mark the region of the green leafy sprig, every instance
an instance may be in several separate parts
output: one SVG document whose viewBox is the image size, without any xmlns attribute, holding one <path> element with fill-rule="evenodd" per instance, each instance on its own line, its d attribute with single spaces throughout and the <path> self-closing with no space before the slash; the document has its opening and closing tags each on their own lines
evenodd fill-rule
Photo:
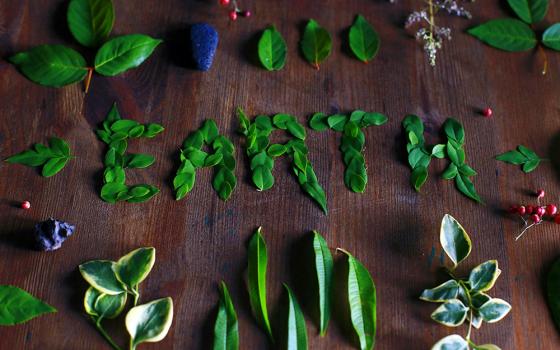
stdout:
<svg viewBox="0 0 560 350">
<path fill-rule="evenodd" d="M 57 310 L 51 306 L 40 300 L 21 288 L 9 285 L 0 285 L 0 326 L 11 326 L 23 323 L 44 314 L 57 312 Z"/>
<path fill-rule="evenodd" d="M 185 197 L 191 191 L 194 186 L 196 173 L 197 169 L 204 167 L 216 167 L 216 170 L 213 181 L 213 186 L 219 197 L 224 201 L 228 199 L 236 186 L 237 180 L 235 176 L 236 161 L 234 155 L 234 147 L 230 140 L 220 134 L 216 124 L 213 120 L 206 120 L 202 127 L 185 139 L 183 146 L 180 152 L 180 158 L 181 164 L 173 181 L 174 188 L 176 192 L 176 199 L 179 200 Z M 205 144 L 212 146 L 214 153 L 210 154 L 201 150 Z"/>
<path fill-rule="evenodd" d="M 526 147 L 522 145 L 518 145 L 517 149 L 505 152 L 495 157 L 495 159 L 509 164 L 517 165 L 521 165 L 523 172 L 527 173 L 531 172 L 537 168 L 541 161 L 546 159 L 541 158 L 533 151 Z"/>
<path fill-rule="evenodd" d="M 78 52 L 62 45 L 41 45 L 24 52 L 18 53 L 9 58 L 10 62 L 17 66 L 21 73 L 34 82 L 46 86 L 59 87 L 85 80 L 85 90 L 87 94 L 91 80 L 94 71 L 105 76 L 114 76 L 141 65 L 153 52 L 162 41 L 143 34 L 134 34 L 120 36 L 107 40 L 112 29 L 115 17 L 113 5 L 111 0 L 71 0 L 68 7 L 67 20 L 69 28 L 76 41 L 85 46 L 98 49 L 95 57 L 93 66 L 89 66 L 83 56 Z"/>
<path fill-rule="evenodd" d="M 159 189 L 151 185 L 143 184 L 129 186 L 125 184 L 126 180 L 125 169 L 130 168 L 145 168 L 153 164 L 155 160 L 153 156 L 146 154 L 132 154 L 126 153 L 129 138 L 153 138 L 164 130 L 162 126 L 154 123 L 143 125 L 133 120 L 126 119 L 122 119 L 118 111 L 116 104 L 114 104 L 102 124 L 103 128 L 96 131 L 98 137 L 110 147 L 105 156 L 104 162 L 105 168 L 103 177 L 104 183 L 100 195 L 103 200 L 110 203 L 115 203 L 119 201 L 126 201 L 132 203 L 136 203 L 145 202 L 158 193 Z"/>
<path fill-rule="evenodd" d="M 285 41 L 280 32 L 279 33 L 273 25 L 264 30 L 258 43 L 258 54 L 260 61 L 265 68 L 270 71 L 274 71 L 281 70 L 284 66 L 286 62 L 287 50 L 287 46 Z"/>
<path fill-rule="evenodd" d="M 483 322 L 494 323 L 504 318 L 511 311 L 511 305 L 502 299 L 490 297 L 487 293 L 494 285 L 501 272 L 497 260 L 489 260 L 473 268 L 467 278 L 459 278 L 455 276 L 454 271 L 458 264 L 467 258 L 471 251 L 472 244 L 469 236 L 461 225 L 450 215 L 446 214 L 442 221 L 440 232 L 440 242 L 444 251 L 453 263 L 453 268 L 447 270 L 451 279 L 431 289 L 427 289 L 422 292 L 420 299 L 429 302 L 442 303 L 432 314 L 431 318 L 435 321 L 449 327 L 457 327 L 467 321 L 469 325 L 468 331 L 465 337 L 455 334 L 446 337 L 437 342 L 431 350 L 460 349 L 499 350 L 500 348 L 493 344 L 477 345 L 472 341 L 471 333 L 472 327 L 479 329 Z"/>
<path fill-rule="evenodd" d="M 540 41 L 538 39 L 533 28 L 533 25 L 543 20 L 547 12 L 549 5 L 548 0 L 508 0 L 509 5 L 516 14 L 522 20 L 511 18 L 506 18 L 494 19 L 468 30 L 468 33 L 491 46 L 505 51 L 516 52 L 531 50 L 538 46 L 539 51 L 544 59 L 542 74 L 546 74 L 548 67 L 548 60 L 543 45 L 556 51 L 560 51 L 560 23 L 556 23 L 545 30 Z"/>
<path fill-rule="evenodd" d="M 220 288 L 220 298 L 218 312 L 214 328 L 214 341 L 213 350 L 238 350 L 239 346 L 239 337 L 237 316 L 228 290 L 226 284 L 222 281 Z"/>
<path fill-rule="evenodd" d="M 365 128 L 373 125 L 378 126 L 385 124 L 388 120 L 386 116 L 380 113 L 365 112 L 360 110 L 356 110 L 349 115 L 337 114 L 329 116 L 322 113 L 317 113 L 312 116 L 309 122 L 310 127 L 314 130 L 319 131 L 330 129 L 343 133 L 340 148 L 343 155 L 343 159 L 346 166 L 345 170 L 344 179 L 345 185 L 354 192 L 360 193 L 364 193 L 367 183 L 367 177 L 366 166 L 363 152 L 365 144 L 365 136 L 363 132 Z"/>
<path fill-rule="evenodd" d="M 119 316 L 126 307 L 128 294 L 133 297 L 133 306 L 127 313 L 125 319 L 125 325 L 130 337 L 130 344 L 129 349 L 134 350 L 140 344 L 146 342 L 156 342 L 162 340 L 167 334 L 171 326 L 173 315 L 173 303 L 171 297 L 160 299 L 141 305 L 137 305 L 140 296 L 139 289 L 139 284 L 145 280 L 153 268 L 155 261 L 155 249 L 151 247 L 137 249 L 122 257 L 117 262 L 106 260 L 92 260 L 80 265 L 79 270 L 82 276 L 90 285 L 84 296 L 84 309 L 100 333 L 115 350 L 121 350 L 102 326 L 102 321 L 106 319 L 113 319 Z"/>
<path fill-rule="evenodd" d="M 55 137 L 49 138 L 49 145 L 48 147 L 42 144 L 35 144 L 33 148 L 19 153 L 8 158 L 4 161 L 14 164 L 22 164 L 28 166 L 35 167 L 42 166 L 42 170 L 41 173 L 43 177 L 50 177 L 61 171 L 72 157 L 68 143 L 62 139 Z"/>
<path fill-rule="evenodd" d="M 349 35 L 348 39 L 350 48 L 356 57 L 362 62 L 367 63 L 375 57 L 380 47 L 380 41 L 379 36 L 373 27 L 363 16 L 359 14 L 356 17 L 354 22 L 349 31 Z"/>
<path fill-rule="evenodd" d="M 307 24 L 304 31 L 303 37 L 300 44 L 303 55 L 308 62 L 319 71 L 320 64 L 330 55 L 332 47 L 332 40 L 328 31 L 322 27 L 314 20 L 310 19 Z"/>
<path fill-rule="evenodd" d="M 249 157 L 253 183 L 261 191 L 270 189 L 274 183 L 274 177 L 272 173 L 275 158 L 286 154 L 291 158 L 293 171 L 297 178 L 301 188 L 312 198 L 316 201 L 325 213 L 327 213 L 326 195 L 319 183 L 311 163 L 308 158 L 308 149 L 305 143 L 306 133 L 304 126 L 298 122 L 296 118 L 287 114 L 277 114 L 273 117 L 258 115 L 252 123 L 240 107 L 237 112 L 240 120 L 240 132 L 246 137 L 246 152 Z M 276 130 L 284 130 L 294 138 L 283 144 L 270 144 L 270 134 Z"/>
</svg>

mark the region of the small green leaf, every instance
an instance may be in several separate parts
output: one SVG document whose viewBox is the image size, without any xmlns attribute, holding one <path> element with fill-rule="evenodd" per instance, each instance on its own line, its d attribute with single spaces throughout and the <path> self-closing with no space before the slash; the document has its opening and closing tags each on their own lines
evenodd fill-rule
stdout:
<svg viewBox="0 0 560 350">
<path fill-rule="evenodd" d="M 552 317 L 557 329 L 560 329 L 560 258 L 553 263 L 548 272 L 546 278 L 546 293 L 548 306 L 551 312 Z"/>
<path fill-rule="evenodd" d="M 326 333 L 330 317 L 330 306 L 332 285 L 333 267 L 334 266 L 333 259 L 326 241 L 317 231 L 313 231 L 314 235 L 313 242 L 313 247 L 315 262 L 315 271 L 316 271 L 319 307 L 320 319 L 320 335 L 324 336 Z"/>
<path fill-rule="evenodd" d="M 57 137 L 53 137 L 49 139 L 49 146 L 50 150 L 58 155 L 67 157 L 70 156 L 70 149 L 68 143 L 62 139 L 61 139 Z"/>
<path fill-rule="evenodd" d="M 248 251 L 248 288 L 250 299 L 250 303 L 253 314 L 260 326 L 265 329 L 271 340 L 273 337 L 268 315 L 267 307 L 266 286 L 267 254 L 266 244 L 261 234 L 261 228 L 259 228 L 250 241 Z"/>
<path fill-rule="evenodd" d="M 323 113 L 315 113 L 311 118 L 309 122 L 309 126 L 314 130 L 319 131 L 323 131 L 328 129 L 329 127 L 329 123 L 328 125 L 327 120 L 328 116 Z"/>
<path fill-rule="evenodd" d="M 173 315 L 173 303 L 170 297 L 156 300 L 145 304 L 133 307 L 127 314 L 125 320 L 126 328 L 131 337 L 131 349 L 135 349 L 138 344 L 145 342 L 157 342 L 162 340 L 167 334 L 171 326 Z"/>
<path fill-rule="evenodd" d="M 435 321 L 449 327 L 456 327 L 462 325 L 466 318 L 469 308 L 463 304 L 460 300 L 456 299 L 446 300 L 446 302 L 440 306 L 431 314 L 431 318 Z"/>
<path fill-rule="evenodd" d="M 531 28 L 525 23 L 516 19 L 505 18 L 503 19 L 496 19 L 468 30 L 468 33 L 489 45 L 499 49 L 512 52 L 525 51 L 532 49 L 537 45 L 537 40 L 535 34 Z"/>
<path fill-rule="evenodd" d="M 138 34 L 131 34 L 117 37 L 108 41 L 100 48 L 95 57 L 95 69 L 99 74 L 107 76 L 114 76 L 141 65 L 152 53 L 157 46 L 163 41 L 161 40 L 152 38 L 146 35 Z"/>
<path fill-rule="evenodd" d="M 464 136 L 465 138 L 464 130 L 463 126 L 456 120 L 452 118 L 448 118 L 443 125 L 444 131 L 448 138 L 452 140 L 461 145 L 464 143 Z"/>
<path fill-rule="evenodd" d="M 301 43 L 300 43 L 303 54 L 307 61 L 313 65 L 317 69 L 319 69 L 319 64 L 325 60 L 330 54 L 332 46 L 332 41 L 329 33 L 314 20 L 310 19 L 306 26 Z"/>
<path fill-rule="evenodd" d="M 214 339 L 213 350 L 237 350 L 239 346 L 238 322 L 236 313 L 226 285 L 222 280 L 220 287 L 220 297 L 218 313 L 214 328 Z"/>
<path fill-rule="evenodd" d="M 10 62 L 17 66 L 20 71 L 29 79 L 34 82 L 46 86 L 59 87 L 81 81 L 86 77 L 88 70 L 85 59 L 76 51 L 61 45 L 42 45 L 33 48 L 28 51 L 19 53 L 9 58 Z"/>
<path fill-rule="evenodd" d="M 471 241 L 468 235 L 460 223 L 449 214 L 446 214 L 442 220 L 440 232 L 440 242 L 444 250 L 455 266 L 456 266 L 470 254 L 472 247 Z"/>
<path fill-rule="evenodd" d="M 69 28 L 75 39 L 81 44 L 88 47 L 96 47 L 103 43 L 109 35 L 112 29 L 115 17 L 114 12 L 113 5 L 111 0 L 71 0 L 68 7 L 67 18 Z"/>
<path fill-rule="evenodd" d="M 286 341 L 286 348 L 290 350 L 307 350 L 308 348 L 306 324 L 302 311 L 295 297 L 289 287 L 285 283 L 284 286 L 287 292 L 289 301 L 288 306 L 287 332 Z"/>
<path fill-rule="evenodd" d="M 128 193 L 128 186 L 121 183 L 113 182 L 106 184 L 102 186 L 100 197 L 105 201 L 113 204 L 118 201 L 118 196 L 123 193 Z"/>
<path fill-rule="evenodd" d="M 45 313 L 53 313 L 58 311 L 51 306 L 38 299 L 29 293 L 22 289 L 14 286 L 6 285 L 0 285 L 0 326 L 10 326 L 26 322 Z"/>
<path fill-rule="evenodd" d="M 491 260 L 483 263 L 475 267 L 471 272 L 469 276 L 469 281 L 471 290 L 475 292 L 484 292 L 489 290 L 493 287 L 495 282 L 500 275 L 501 271 L 498 267 L 498 262 L 495 260 Z"/>
<path fill-rule="evenodd" d="M 420 190 L 422 186 L 426 181 L 428 177 L 428 171 L 426 167 L 425 167 L 419 166 L 421 167 L 416 167 L 412 172 L 410 180 L 412 185 L 416 191 L 420 191 Z"/>
<path fill-rule="evenodd" d="M 267 150 L 267 154 L 272 157 L 278 157 L 282 155 L 287 152 L 287 148 L 284 145 L 280 144 L 272 144 L 274 145 L 270 145 Z"/>
<path fill-rule="evenodd" d="M 154 163 L 156 158 L 151 155 L 147 154 L 129 154 L 125 156 L 124 165 L 125 167 L 130 168 L 144 168 L 148 167 Z"/>
<path fill-rule="evenodd" d="M 421 300 L 432 302 L 443 302 L 452 299 L 456 299 L 459 293 L 460 285 L 454 280 L 450 280 L 432 289 L 427 289 L 423 291 L 420 297 Z"/>
<path fill-rule="evenodd" d="M 442 159 L 445 157 L 445 151 L 446 145 L 442 144 L 436 144 L 432 149 L 431 154 L 432 156 L 437 158 Z"/>
<path fill-rule="evenodd" d="M 544 45 L 554 50 L 559 51 L 560 51 L 560 23 L 556 23 L 548 28 L 543 34 L 542 41 Z"/>
<path fill-rule="evenodd" d="M 525 22 L 529 24 L 533 24 L 541 21 L 544 17 L 548 9 L 548 0 L 508 0 L 509 4 L 515 13 Z"/>
<path fill-rule="evenodd" d="M 327 122 L 330 128 L 336 131 L 343 131 L 345 125 L 348 120 L 348 118 L 346 115 L 336 114 L 328 117 L 327 118 Z"/>
<path fill-rule="evenodd" d="M 49 177 L 53 176 L 62 170 L 67 163 L 69 159 L 70 158 L 53 158 L 51 159 L 45 163 L 42 169 L 42 176 L 45 177 Z"/>
<path fill-rule="evenodd" d="M 528 173 L 529 173 L 536 169 L 540 163 L 540 160 L 532 160 L 525 163 L 522 168 L 523 172 Z"/>
<path fill-rule="evenodd" d="M 114 272 L 115 262 L 104 260 L 93 260 L 80 265 L 79 270 L 84 279 L 92 286 L 98 290 L 106 294 L 113 295 L 119 294 L 125 292 L 126 290 L 125 286 L 118 280 Z"/>
<path fill-rule="evenodd" d="M 137 185 L 129 187 L 127 195 L 128 194 L 129 198 L 126 198 L 127 202 L 132 203 L 140 203 L 144 202 L 148 200 L 154 196 L 159 193 L 159 189 L 154 186 L 142 184 L 143 185 Z"/>
<path fill-rule="evenodd" d="M 348 280 L 347 285 L 348 299 L 352 323 L 354 329 L 360 341 L 360 350 L 367 350 L 374 349 L 376 332 L 377 327 L 376 306 L 376 292 L 374 283 L 367 269 L 356 259 L 351 254 L 344 250 L 338 249 L 346 254 L 348 258 Z"/>
<path fill-rule="evenodd" d="M 374 58 L 379 49 L 380 42 L 378 34 L 362 15 L 358 15 L 350 29 L 349 34 L 349 44 L 352 51 L 358 59 L 366 63 Z"/>
<path fill-rule="evenodd" d="M 472 182 L 468 177 L 462 174 L 457 174 L 459 175 L 455 177 L 455 183 L 458 190 L 466 196 L 479 203 L 483 202 L 482 201 L 480 197 L 476 191 Z"/>
<path fill-rule="evenodd" d="M 155 262 L 155 248 L 151 247 L 137 249 L 120 258 L 114 266 L 113 266 L 117 279 L 124 284 L 131 290 L 136 288 L 147 276 L 150 272 Z"/>
<path fill-rule="evenodd" d="M 259 58 L 263 66 L 269 71 L 280 70 L 284 67 L 286 60 L 287 48 L 286 43 L 281 34 L 276 30 L 274 26 L 269 26 L 263 33 L 258 43 L 258 52 Z"/>
<path fill-rule="evenodd" d="M 448 180 L 453 179 L 457 176 L 458 172 L 458 168 L 455 164 L 451 163 L 450 163 L 448 167 L 446 169 L 442 174 L 442 178 Z"/>
<path fill-rule="evenodd" d="M 493 298 L 488 301 L 478 309 L 479 313 L 485 322 L 490 323 L 494 323 L 499 321 L 505 317 L 511 310 L 511 305 L 505 301 L 501 299 L 497 298 Z"/>
<path fill-rule="evenodd" d="M 49 154 L 41 154 L 33 150 L 27 150 L 22 152 L 21 152 L 10 157 L 5 160 L 7 162 L 13 164 L 22 164 L 28 166 L 38 166 L 42 165 L 49 160 Z"/>
<path fill-rule="evenodd" d="M 164 127 L 162 125 L 154 123 L 149 123 L 151 124 L 147 124 L 144 130 L 142 137 L 152 138 L 156 136 L 158 134 L 164 131 Z"/>
<path fill-rule="evenodd" d="M 501 154 L 495 157 L 496 160 L 511 164 L 518 165 L 524 164 L 528 160 L 525 155 L 524 155 L 520 152 L 516 150 L 512 150 Z"/>
<path fill-rule="evenodd" d="M 468 350 L 469 346 L 468 342 L 462 337 L 456 334 L 454 334 L 445 337 L 436 343 L 430 350 Z"/>
<path fill-rule="evenodd" d="M 127 293 L 122 293 L 114 295 L 105 294 L 90 286 L 86 292 L 84 298 L 84 308 L 87 313 L 98 318 L 112 319 L 118 317 L 126 305 Z"/>
</svg>

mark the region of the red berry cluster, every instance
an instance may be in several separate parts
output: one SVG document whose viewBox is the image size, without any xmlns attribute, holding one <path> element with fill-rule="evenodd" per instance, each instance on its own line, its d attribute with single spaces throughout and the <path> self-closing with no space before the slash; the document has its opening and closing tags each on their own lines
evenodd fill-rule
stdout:
<svg viewBox="0 0 560 350">
<path fill-rule="evenodd" d="M 236 0 L 219 0 L 220 4 L 225 7 L 230 7 L 228 6 L 233 5 L 231 10 L 228 13 L 229 18 L 233 21 L 237 20 L 238 16 L 243 17 L 249 17 L 251 16 L 251 12 L 247 10 L 242 10 L 238 7 L 237 2 Z"/>
<path fill-rule="evenodd" d="M 536 193 L 537 201 L 537 205 L 517 205 L 509 207 L 509 212 L 513 214 L 518 214 L 525 224 L 524 230 L 516 237 L 516 241 L 524 234 L 526 230 L 533 226 L 541 223 L 545 220 L 553 221 L 558 224 L 560 224 L 560 214 L 557 205 L 553 204 L 541 205 L 539 200 L 545 197 L 545 190 L 539 189 Z"/>
</svg>

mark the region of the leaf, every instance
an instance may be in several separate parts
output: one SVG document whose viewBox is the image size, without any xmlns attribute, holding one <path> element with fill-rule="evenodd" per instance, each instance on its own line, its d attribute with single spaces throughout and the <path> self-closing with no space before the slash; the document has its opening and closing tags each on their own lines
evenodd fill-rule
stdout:
<svg viewBox="0 0 560 350">
<path fill-rule="evenodd" d="M 61 139 L 57 137 L 53 137 L 49 139 L 49 145 L 50 150 L 58 155 L 63 156 L 70 156 L 70 149 L 68 143 L 62 139 Z"/>
<path fill-rule="evenodd" d="M 327 120 L 328 116 L 323 113 L 315 113 L 311 118 L 309 122 L 309 126 L 314 130 L 319 131 L 323 131 L 328 129 L 329 127 L 329 123 L 328 125 Z"/>
<path fill-rule="evenodd" d="M 128 191 L 128 186 L 124 185 L 125 184 L 118 183 L 112 182 L 114 183 L 108 183 L 102 186 L 100 197 L 105 201 L 112 204 L 116 203 L 120 194 L 125 193 Z"/>
<path fill-rule="evenodd" d="M 112 261 L 102 260 L 93 260 L 80 265 L 79 270 L 83 278 L 92 286 L 105 294 L 114 295 L 126 292 L 125 286 L 117 279 L 114 270 L 116 263 Z"/>
<path fill-rule="evenodd" d="M 126 305 L 127 293 L 122 293 L 114 295 L 105 294 L 90 286 L 86 292 L 84 298 L 84 308 L 87 313 L 100 319 L 104 318 L 107 319 L 112 319 L 118 317 Z"/>
<path fill-rule="evenodd" d="M 468 342 L 462 337 L 456 334 L 454 334 L 445 337 L 436 343 L 430 350 L 468 350 L 469 346 Z"/>
<path fill-rule="evenodd" d="M 495 19 L 473 28 L 469 29 L 468 33 L 489 45 L 502 50 L 513 52 L 526 51 L 534 48 L 537 44 L 537 40 L 534 32 L 528 25 L 523 22 L 516 19 L 505 18 L 503 19 Z"/>
<path fill-rule="evenodd" d="M 445 153 L 446 145 L 442 144 L 436 144 L 432 149 L 431 154 L 432 156 L 437 158 L 442 159 L 445 157 Z"/>
<path fill-rule="evenodd" d="M 452 299 L 456 299 L 459 293 L 460 285 L 454 280 L 450 280 L 432 289 L 427 289 L 423 291 L 420 297 L 421 300 L 432 302 L 443 302 Z"/>
<path fill-rule="evenodd" d="M 461 325 L 466 319 L 469 308 L 463 304 L 460 300 L 456 299 L 446 300 L 446 302 L 440 306 L 431 314 L 431 318 L 435 321 L 449 327 L 456 327 Z"/>
<path fill-rule="evenodd" d="M 0 285 L 0 326 L 10 326 L 26 322 L 45 313 L 53 313 L 58 311 L 51 306 L 38 299 L 23 289 L 14 286 L 6 285 Z"/>
<path fill-rule="evenodd" d="M 253 314 L 260 326 L 265 329 L 269 337 L 273 340 L 273 337 L 268 315 L 267 307 L 266 286 L 267 254 L 266 244 L 261 234 L 261 228 L 259 228 L 250 241 L 248 249 L 248 290 L 250 298 L 250 303 Z"/>
<path fill-rule="evenodd" d="M 472 182 L 468 177 L 462 174 L 457 174 L 459 175 L 455 177 L 455 182 L 457 189 L 461 192 L 466 196 L 479 203 L 483 202 L 482 201 L 480 197 L 476 191 Z"/>
<path fill-rule="evenodd" d="M 220 299 L 218 313 L 214 328 L 214 339 L 213 350 L 237 350 L 239 346 L 238 322 L 236 313 L 230 296 L 226 284 L 222 281 L 220 288 Z"/>
<path fill-rule="evenodd" d="M 333 115 L 332 115 L 327 118 L 327 122 L 330 128 L 336 131 L 343 131 L 345 125 L 349 118 L 345 115 L 337 114 Z"/>
<path fill-rule="evenodd" d="M 355 20 L 349 31 L 349 46 L 358 59 L 366 63 L 374 58 L 379 49 L 380 41 L 378 34 L 362 15 L 358 15 Z"/>
<path fill-rule="evenodd" d="M 321 336 L 325 336 L 330 318 L 330 306 L 332 285 L 333 267 L 333 259 L 326 241 L 317 231 L 313 231 L 314 235 L 313 242 L 313 247 L 315 262 L 315 267 L 317 282 L 319 308 L 320 318 L 319 326 Z"/>
<path fill-rule="evenodd" d="M 448 138 L 452 140 L 461 145 L 464 143 L 464 136 L 465 138 L 464 130 L 463 126 L 456 120 L 452 118 L 448 118 L 443 125 L 444 131 Z"/>
<path fill-rule="evenodd" d="M 145 279 L 152 269 L 155 262 L 155 248 L 151 247 L 137 249 L 120 258 L 113 267 L 118 280 L 129 287 L 130 289 L 134 289 Z"/>
<path fill-rule="evenodd" d="M 71 0 L 68 7 L 67 20 L 69 28 L 75 39 L 81 44 L 88 47 L 96 47 L 106 40 L 112 29 L 115 17 L 112 0 Z"/>
<path fill-rule="evenodd" d="M 548 0 L 508 0 L 509 4 L 515 13 L 525 22 L 529 24 L 533 24 L 541 21 L 544 17 L 548 9 Z"/>
<path fill-rule="evenodd" d="M 126 328 L 131 337 L 131 349 L 135 349 L 138 344 L 145 342 L 157 342 L 162 340 L 167 334 L 171 325 L 173 316 L 173 303 L 171 298 L 167 297 L 162 299 L 155 300 L 146 304 L 133 307 L 127 314 L 125 320 Z"/>
<path fill-rule="evenodd" d="M 129 154 L 125 157 L 125 161 L 124 163 L 126 168 L 146 168 L 153 164 L 155 162 L 155 158 L 151 155 L 147 154 Z"/>
<path fill-rule="evenodd" d="M 44 164 L 49 159 L 48 155 L 44 154 L 40 154 L 33 150 L 27 150 L 22 152 L 21 152 L 10 157 L 5 160 L 7 162 L 13 164 L 21 164 L 29 166 L 39 166 Z"/>
<path fill-rule="evenodd" d="M 332 41 L 329 33 L 314 20 L 310 19 L 305 28 L 302 40 L 300 44 L 303 54 L 307 61 L 313 65 L 317 69 L 319 69 L 319 64 L 325 60 L 330 54 L 332 46 Z"/>
<path fill-rule="evenodd" d="M 505 301 L 501 299 L 497 298 L 493 298 L 484 304 L 478 309 L 479 313 L 485 322 L 490 323 L 494 323 L 499 321 L 505 317 L 511 310 L 511 305 Z"/>
<path fill-rule="evenodd" d="M 460 223 L 449 214 L 446 214 L 442 220 L 440 232 L 440 242 L 444 250 L 455 266 L 456 266 L 470 254 L 472 247 L 471 241 L 468 235 Z"/>
<path fill-rule="evenodd" d="M 448 167 L 446 169 L 442 174 L 441 177 L 444 179 L 448 180 L 453 179 L 457 176 L 458 172 L 458 168 L 455 164 L 451 163 L 450 163 Z"/>
<path fill-rule="evenodd" d="M 426 181 L 428 176 L 428 172 L 426 167 L 417 167 L 412 171 L 411 178 L 411 183 L 415 190 L 419 191 L 422 186 Z"/>
<path fill-rule="evenodd" d="M 160 192 L 155 186 L 142 184 L 143 185 L 137 185 L 130 187 L 129 186 L 128 195 L 131 197 L 126 199 L 128 203 L 140 203 L 144 202 L 148 200 Z"/>
<path fill-rule="evenodd" d="M 544 45 L 554 50 L 559 51 L 560 51 L 560 23 L 556 23 L 545 30 L 543 34 L 542 41 Z"/>
<path fill-rule="evenodd" d="M 512 150 L 501 154 L 495 157 L 496 160 L 511 164 L 518 165 L 524 164 L 527 160 L 526 156 L 524 155 L 520 152 L 516 150 Z"/>
<path fill-rule="evenodd" d="M 540 163 L 540 160 L 532 160 L 525 163 L 522 168 L 523 172 L 528 173 L 529 173 L 536 169 Z"/>
<path fill-rule="evenodd" d="M 258 56 L 263 66 L 269 71 L 280 70 L 284 67 L 286 60 L 287 48 L 286 43 L 281 34 L 276 30 L 274 26 L 269 26 L 263 33 L 258 43 Z"/>
<path fill-rule="evenodd" d="M 339 250 L 346 254 L 348 258 L 348 299 L 352 323 L 354 329 L 360 341 L 360 350 L 366 350 L 374 349 L 377 324 L 376 311 L 376 292 L 374 283 L 369 273 L 365 267 L 348 252 L 339 248 Z"/>
<path fill-rule="evenodd" d="M 484 292 L 490 290 L 494 285 L 501 272 L 501 271 L 498 267 L 498 262 L 495 260 L 489 260 L 477 266 L 471 270 L 469 277 L 469 281 L 471 290 L 475 292 Z"/>
<path fill-rule="evenodd" d="M 84 79 L 87 74 L 88 70 L 85 59 L 76 51 L 61 45 L 42 45 L 33 48 L 28 51 L 19 53 L 9 58 L 9 61 L 15 65 L 27 78 L 36 83 L 47 86 L 58 87 L 78 82 Z"/>
<path fill-rule="evenodd" d="M 301 309 L 289 287 L 285 283 L 284 286 L 287 292 L 289 301 L 288 308 L 287 333 L 286 341 L 287 345 L 286 348 L 290 350 L 308 350 L 306 323 Z"/>
<path fill-rule="evenodd" d="M 162 41 L 143 34 L 131 34 L 117 37 L 108 41 L 100 48 L 95 57 L 95 69 L 99 74 L 107 76 L 114 76 L 136 67 L 140 65 L 151 55 L 154 50 Z"/>
<path fill-rule="evenodd" d="M 67 163 L 69 159 L 70 158 L 53 158 L 46 162 L 42 169 L 42 176 L 45 177 L 49 177 L 53 176 L 62 170 Z"/>
</svg>

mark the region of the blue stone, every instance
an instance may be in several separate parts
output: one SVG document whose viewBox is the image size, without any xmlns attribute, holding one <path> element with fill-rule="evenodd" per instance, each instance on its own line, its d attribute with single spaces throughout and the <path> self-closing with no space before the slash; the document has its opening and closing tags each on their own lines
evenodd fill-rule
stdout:
<svg viewBox="0 0 560 350">
<path fill-rule="evenodd" d="M 38 249 L 45 251 L 50 251 L 58 249 L 66 239 L 74 233 L 75 226 L 68 223 L 51 218 L 47 220 L 39 223 L 35 227 L 35 238 Z"/>
<path fill-rule="evenodd" d="M 194 24 L 191 28 L 191 34 L 192 55 L 198 69 L 204 71 L 208 71 L 211 67 L 218 43 L 218 33 L 211 25 L 204 23 L 200 23 L 198 24 Z"/>
</svg>

